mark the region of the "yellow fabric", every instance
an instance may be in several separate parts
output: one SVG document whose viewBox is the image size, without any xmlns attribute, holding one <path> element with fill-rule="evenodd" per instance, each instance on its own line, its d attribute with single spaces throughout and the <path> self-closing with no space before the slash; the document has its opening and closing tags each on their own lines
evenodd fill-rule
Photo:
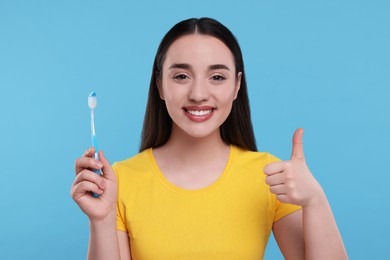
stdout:
<svg viewBox="0 0 390 260">
<path fill-rule="evenodd" d="M 175 259 L 210 259 L 214 260 L 245 259 L 263 259 L 265 248 L 274 222 L 301 207 L 280 203 L 270 191 L 265 182 L 265 176 L 262 171 L 265 165 L 279 159 L 267 153 L 246 151 L 231 145 L 230 157 L 225 169 L 217 181 L 207 187 L 197 190 L 186 190 L 175 186 L 166 179 L 157 167 L 151 148 L 127 160 L 117 163 L 113 166 L 118 178 L 117 229 L 128 232 L 130 239 L 131 253 L 134 260 L 145 259 L 150 260 Z"/>
</svg>

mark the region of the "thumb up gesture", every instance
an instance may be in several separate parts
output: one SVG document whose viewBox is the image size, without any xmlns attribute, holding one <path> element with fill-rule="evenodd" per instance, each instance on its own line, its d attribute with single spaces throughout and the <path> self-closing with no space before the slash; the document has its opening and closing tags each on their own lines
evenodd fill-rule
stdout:
<svg viewBox="0 0 390 260">
<path fill-rule="evenodd" d="M 291 159 L 287 161 L 274 162 L 269 164 L 264 167 L 263 172 L 267 175 L 266 182 L 269 186 L 272 193 L 276 195 L 277 199 L 283 202 L 298 205 L 304 207 L 313 205 L 320 202 L 321 199 L 324 195 L 322 188 L 311 173 L 306 163 L 303 148 L 302 138 L 304 130 L 300 128 L 295 131 L 293 138 Z"/>
</svg>

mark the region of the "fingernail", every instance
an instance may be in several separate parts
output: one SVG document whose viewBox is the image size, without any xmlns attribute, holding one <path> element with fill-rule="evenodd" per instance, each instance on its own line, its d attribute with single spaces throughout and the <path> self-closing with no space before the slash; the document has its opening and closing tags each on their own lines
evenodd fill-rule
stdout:
<svg viewBox="0 0 390 260">
<path fill-rule="evenodd" d="M 85 152 L 88 154 L 90 153 L 91 149 L 92 148 L 87 148 L 89 149 Z"/>
</svg>

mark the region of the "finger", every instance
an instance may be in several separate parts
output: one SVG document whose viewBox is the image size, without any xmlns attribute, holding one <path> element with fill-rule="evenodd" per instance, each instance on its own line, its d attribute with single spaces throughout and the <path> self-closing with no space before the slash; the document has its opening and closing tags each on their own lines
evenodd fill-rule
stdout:
<svg viewBox="0 0 390 260">
<path fill-rule="evenodd" d="M 91 147 L 89 148 L 85 151 L 81 157 L 81 158 L 84 157 L 92 157 L 94 155 L 95 149 L 94 147 Z M 76 174 L 82 170 L 83 169 L 79 169 L 77 165 L 77 159 L 75 165 L 75 170 Z"/>
<path fill-rule="evenodd" d="M 103 164 L 99 161 L 93 158 L 89 157 L 81 157 L 77 159 L 76 160 L 75 165 L 75 169 L 76 175 L 85 169 L 94 169 L 98 170 L 102 168 L 103 166 Z"/>
<path fill-rule="evenodd" d="M 86 157 L 91 157 L 93 156 L 95 152 L 95 148 L 93 146 L 89 148 L 84 152 L 85 153 L 81 156 Z"/>
<path fill-rule="evenodd" d="M 291 160 L 296 159 L 304 159 L 304 155 L 302 138 L 304 131 L 304 129 L 302 128 L 298 128 L 295 132 L 293 136 L 293 141 L 292 139 L 293 144 L 292 145 L 292 149 Z"/>
<path fill-rule="evenodd" d="M 278 173 L 276 174 L 270 175 L 266 177 L 266 184 L 270 186 L 273 186 L 283 184 L 285 183 L 285 175 L 282 173 Z"/>
<path fill-rule="evenodd" d="M 283 203 L 293 204 L 292 203 L 293 201 L 288 195 L 284 194 L 280 194 L 276 195 L 277 200 L 278 200 Z"/>
<path fill-rule="evenodd" d="M 83 181 L 79 183 L 72 187 L 72 192 L 71 190 L 72 198 L 75 200 L 83 196 L 87 193 L 93 192 L 97 194 L 102 194 L 103 192 L 103 190 L 99 188 L 97 184 L 87 181 Z"/>
<path fill-rule="evenodd" d="M 275 162 L 267 164 L 263 169 L 264 174 L 269 175 L 271 175 L 283 172 L 285 169 L 286 168 L 285 163 L 284 161 L 278 161 L 280 162 Z"/>
<path fill-rule="evenodd" d="M 105 185 L 104 184 L 104 179 L 99 175 L 89 170 L 84 169 L 84 170 L 77 175 L 74 181 L 73 186 L 74 186 L 81 182 L 86 181 L 94 183 L 101 189 L 104 189 Z"/>
<path fill-rule="evenodd" d="M 99 158 L 103 166 L 102 169 L 103 174 L 105 178 L 112 180 L 116 180 L 116 176 L 109 162 L 104 155 L 104 153 L 103 151 L 99 151 Z"/>
<path fill-rule="evenodd" d="M 286 195 L 287 192 L 286 189 L 285 185 L 282 184 L 278 185 L 270 186 L 270 192 L 276 195 Z"/>
</svg>

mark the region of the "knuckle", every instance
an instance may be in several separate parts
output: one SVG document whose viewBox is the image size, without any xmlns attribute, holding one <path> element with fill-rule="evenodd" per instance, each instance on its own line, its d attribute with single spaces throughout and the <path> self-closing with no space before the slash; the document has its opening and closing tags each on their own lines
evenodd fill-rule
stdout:
<svg viewBox="0 0 390 260">
<path fill-rule="evenodd" d="M 83 169 L 87 168 L 88 164 L 88 161 L 84 159 L 86 158 L 84 157 L 79 157 L 81 158 L 77 158 L 75 162 L 75 168 L 76 174 L 82 173 Z"/>
<path fill-rule="evenodd" d="M 287 161 L 285 164 L 286 169 L 292 169 L 293 165 L 291 161 Z"/>
<path fill-rule="evenodd" d="M 288 182 L 286 185 L 289 190 L 294 192 L 295 190 L 295 183 L 293 182 Z"/>
<path fill-rule="evenodd" d="M 87 185 L 85 181 L 83 181 L 78 184 L 79 188 L 79 189 L 84 190 L 85 190 Z"/>
<path fill-rule="evenodd" d="M 285 179 L 289 181 L 290 181 L 294 179 L 294 175 L 291 171 L 287 171 L 286 173 L 285 171 Z"/>
<path fill-rule="evenodd" d="M 88 171 L 87 169 L 83 169 L 79 172 L 78 177 L 78 178 L 83 179 L 85 179 Z"/>
<path fill-rule="evenodd" d="M 75 161 L 74 166 L 75 164 L 75 168 L 77 168 L 80 164 L 80 158 L 77 158 Z"/>
<path fill-rule="evenodd" d="M 78 185 L 73 186 L 70 191 L 70 192 L 72 199 L 76 201 L 77 197 L 81 190 L 81 192 L 82 192 L 80 184 L 76 184 Z"/>
<path fill-rule="evenodd" d="M 294 201 L 299 201 L 299 194 L 295 192 L 294 191 L 291 195 L 291 200 Z"/>
</svg>

